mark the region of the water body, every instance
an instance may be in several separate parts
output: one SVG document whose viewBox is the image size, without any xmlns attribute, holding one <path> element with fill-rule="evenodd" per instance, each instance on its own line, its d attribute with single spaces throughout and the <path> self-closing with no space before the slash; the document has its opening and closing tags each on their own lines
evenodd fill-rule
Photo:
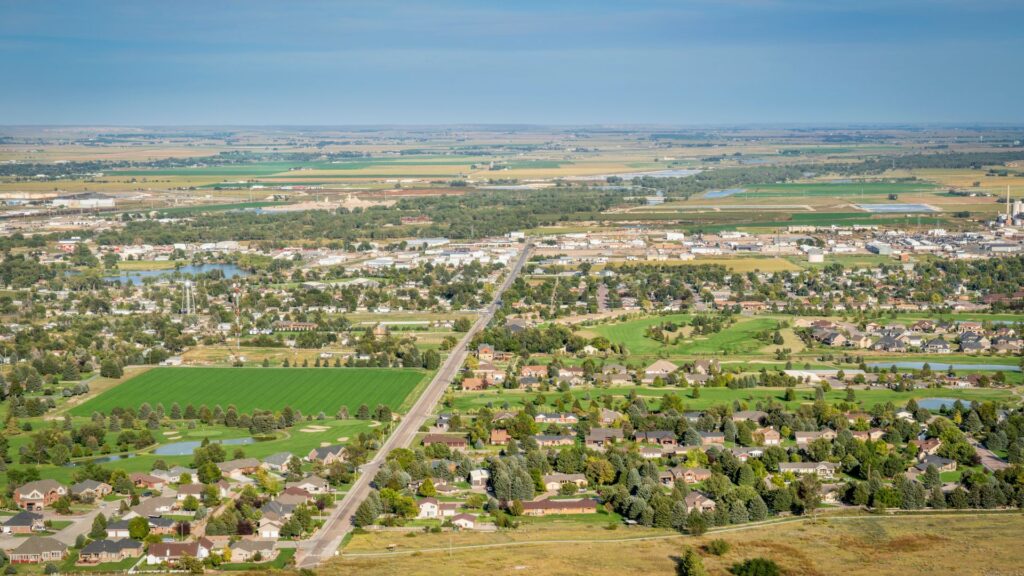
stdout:
<svg viewBox="0 0 1024 576">
<path fill-rule="evenodd" d="M 117 454 L 82 460 L 80 461 L 70 462 L 64 466 L 67 467 L 75 467 L 84 465 L 90 462 L 97 464 L 102 464 L 132 458 L 136 455 L 132 453 L 126 454 Z"/>
<path fill-rule="evenodd" d="M 161 445 L 154 450 L 152 454 L 164 456 L 180 456 L 191 455 L 195 449 L 202 445 L 202 441 L 185 441 Z M 226 445 L 246 445 L 254 443 L 256 439 L 249 437 L 240 438 L 212 441 L 210 442 Z"/>
<path fill-rule="evenodd" d="M 924 204 L 859 204 L 855 207 L 873 213 L 928 213 L 937 212 L 938 210 Z"/>
<path fill-rule="evenodd" d="M 740 188 L 729 188 L 731 189 L 713 190 L 704 193 L 703 198 L 708 199 L 722 198 L 730 196 L 736 194 L 744 192 L 744 189 Z"/>
<path fill-rule="evenodd" d="M 957 399 L 951 398 L 933 397 L 935 398 L 925 398 L 917 399 L 916 401 L 919 407 L 932 411 L 935 411 L 947 408 L 951 408 L 956 403 Z M 971 402 L 960 400 L 963 405 L 968 406 Z"/>
<path fill-rule="evenodd" d="M 693 175 L 701 172 L 700 170 L 688 169 L 665 169 L 667 170 L 613 174 L 568 177 L 567 180 L 586 181 L 603 181 L 610 177 L 618 177 L 627 180 L 643 177 L 665 178 L 670 177 L 683 177 Z"/>
<path fill-rule="evenodd" d="M 978 364 L 929 362 L 928 364 L 933 371 L 948 371 L 951 367 L 954 371 L 961 370 L 1003 371 L 1012 372 L 1021 372 L 1020 366 L 997 364 Z M 918 370 L 923 369 L 925 362 L 911 362 L 903 361 L 901 362 L 880 362 L 868 363 L 867 366 L 874 368 L 888 368 L 894 365 L 900 369 L 913 369 Z"/>
<path fill-rule="evenodd" d="M 221 271 L 224 277 L 228 279 L 247 276 L 248 272 L 233 264 L 202 264 L 200 265 L 188 265 L 175 269 L 147 270 L 124 272 L 118 275 L 105 276 L 104 280 L 108 282 L 129 282 L 135 285 L 142 285 L 144 278 L 154 278 L 158 279 L 171 277 L 178 273 L 184 276 L 189 275 L 201 275 L 217 270 Z"/>
</svg>

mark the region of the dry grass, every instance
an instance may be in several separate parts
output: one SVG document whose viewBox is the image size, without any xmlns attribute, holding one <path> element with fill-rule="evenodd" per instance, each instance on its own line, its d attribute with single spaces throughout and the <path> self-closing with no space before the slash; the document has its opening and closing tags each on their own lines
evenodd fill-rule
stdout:
<svg viewBox="0 0 1024 576">
<path fill-rule="evenodd" d="M 619 576 L 626 574 L 673 574 L 676 560 L 685 546 L 700 546 L 714 538 L 723 538 L 733 546 L 730 552 L 721 557 L 704 554 L 705 565 L 711 574 L 726 575 L 728 567 L 747 558 L 762 556 L 775 560 L 788 576 L 811 576 L 840 574 L 858 576 L 897 574 L 901 576 L 948 574 L 954 564 L 958 575 L 1000 575 L 1021 574 L 1019 543 L 1024 533 L 1024 517 L 1018 514 L 924 517 L 859 517 L 779 524 L 705 536 L 698 539 L 682 536 L 635 542 L 544 543 L 479 549 L 458 550 L 468 536 L 455 534 L 451 553 L 447 551 L 449 535 L 418 535 L 410 539 L 397 534 L 355 537 L 345 552 L 352 553 L 366 548 L 363 538 L 387 539 L 400 545 L 399 549 L 437 547 L 442 551 L 399 554 L 388 557 L 341 557 L 320 568 L 317 572 L 326 575 L 357 573 L 366 576 L 390 574 L 529 574 L 533 576 L 580 574 Z M 637 535 L 633 530 L 609 531 L 593 527 L 607 538 L 621 538 Z M 569 540 L 579 535 L 579 528 L 564 532 Z M 472 535 L 473 542 L 482 538 Z"/>
</svg>

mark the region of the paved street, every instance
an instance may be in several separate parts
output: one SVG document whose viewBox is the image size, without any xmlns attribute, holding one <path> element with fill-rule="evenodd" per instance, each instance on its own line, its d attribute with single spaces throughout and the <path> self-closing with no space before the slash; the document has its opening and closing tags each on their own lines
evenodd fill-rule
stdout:
<svg viewBox="0 0 1024 576">
<path fill-rule="evenodd" d="M 310 539 L 298 544 L 297 565 L 301 567 L 311 567 L 335 555 L 344 537 L 352 528 L 351 519 L 360 504 L 367 496 L 371 489 L 370 483 L 386 459 L 391 450 L 411 444 L 419 429 L 431 414 L 464 362 L 468 353 L 467 346 L 474 336 L 490 322 L 504 293 L 519 274 L 528 258 L 531 248 L 527 245 L 502 284 L 496 292 L 493 301 L 487 306 L 474 324 L 453 349 L 426 389 L 371 461 L 361 467 L 361 473 L 342 501 L 337 505 L 321 529 Z"/>
</svg>

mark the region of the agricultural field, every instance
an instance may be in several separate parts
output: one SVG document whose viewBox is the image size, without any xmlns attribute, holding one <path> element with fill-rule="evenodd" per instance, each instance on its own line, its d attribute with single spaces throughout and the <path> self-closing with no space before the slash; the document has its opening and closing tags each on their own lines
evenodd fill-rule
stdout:
<svg viewBox="0 0 1024 576">
<path fill-rule="evenodd" d="M 384 404 L 396 411 L 411 393 L 426 377 L 425 371 L 408 369 L 338 368 L 154 368 L 71 409 L 72 416 L 87 416 L 96 411 L 108 413 L 115 407 L 136 407 L 144 403 L 170 405 L 205 404 L 209 407 L 235 405 L 240 413 L 250 413 L 255 409 L 279 410 L 288 405 L 309 415 L 323 411 L 333 415 L 343 404 L 352 414 L 362 403 L 372 408 L 378 404 Z"/>
<path fill-rule="evenodd" d="M 343 550 L 343 555 L 317 570 L 326 575 L 358 573 L 369 576 L 399 573 L 414 575 L 422 574 L 525 573 L 540 576 L 574 573 L 586 565 L 586 574 L 616 576 L 624 574 L 672 574 L 686 545 L 700 550 L 712 540 L 722 538 L 732 546 L 723 556 L 700 553 L 710 574 L 727 574 L 729 566 L 755 556 L 773 559 L 788 576 L 822 576 L 841 573 L 856 576 L 895 574 L 913 576 L 949 573 L 950 558 L 971 558 L 970 563 L 957 563 L 956 573 L 971 576 L 1007 575 L 1019 573 L 1018 541 L 1024 530 L 1024 518 L 1018 514 L 946 513 L 939 514 L 824 517 L 813 520 L 803 518 L 730 528 L 695 537 L 642 528 L 609 530 L 596 526 L 557 524 L 527 527 L 511 533 L 446 535 L 422 534 L 400 538 L 391 532 L 355 536 Z M 388 543 L 397 545 L 394 553 L 385 552 Z"/>
</svg>

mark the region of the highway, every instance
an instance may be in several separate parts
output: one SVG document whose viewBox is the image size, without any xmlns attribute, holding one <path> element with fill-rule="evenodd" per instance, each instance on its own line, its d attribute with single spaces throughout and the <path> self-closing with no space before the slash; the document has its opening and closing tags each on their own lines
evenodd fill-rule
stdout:
<svg viewBox="0 0 1024 576">
<path fill-rule="evenodd" d="M 531 246 L 527 244 L 504 280 L 495 293 L 492 301 L 482 312 L 470 329 L 454 347 L 425 390 L 372 459 L 360 468 L 361 472 L 340 503 L 335 506 L 325 523 L 310 539 L 300 542 L 297 547 L 296 565 L 303 568 L 312 567 L 334 556 L 344 538 L 352 528 L 352 518 L 359 505 L 369 495 L 371 488 L 370 483 L 393 449 L 410 445 L 420 428 L 430 416 L 464 363 L 468 353 L 467 344 L 492 320 L 504 293 L 519 275 L 529 256 Z"/>
</svg>

